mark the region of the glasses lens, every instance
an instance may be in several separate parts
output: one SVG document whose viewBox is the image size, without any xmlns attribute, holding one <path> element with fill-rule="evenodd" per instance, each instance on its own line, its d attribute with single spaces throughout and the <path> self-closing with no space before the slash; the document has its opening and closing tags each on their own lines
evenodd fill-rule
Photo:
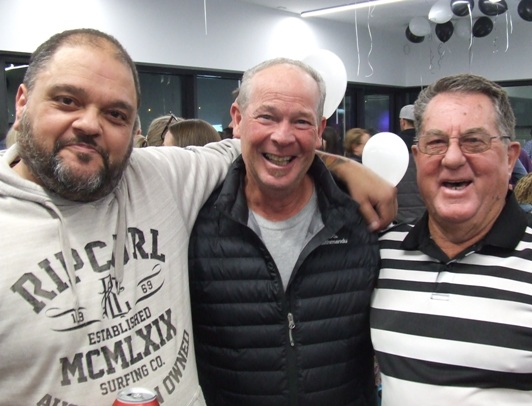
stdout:
<svg viewBox="0 0 532 406">
<path fill-rule="evenodd" d="M 487 134 L 479 133 L 477 134 L 472 134 L 464 136 L 460 138 L 460 144 L 461 148 L 464 153 L 478 153 L 486 151 L 490 148 L 491 140 L 492 137 Z"/>
<path fill-rule="evenodd" d="M 491 140 L 499 137 L 493 137 L 485 133 L 472 133 L 474 134 L 469 134 L 459 137 L 459 144 L 460 148 L 463 153 L 474 154 L 484 152 L 491 148 Z M 418 145 L 420 152 L 431 155 L 438 155 L 445 154 L 448 149 L 450 141 L 449 137 L 442 135 L 426 135 L 419 138 Z"/>
<path fill-rule="evenodd" d="M 445 136 L 441 135 L 426 135 L 420 137 L 418 144 L 420 151 L 426 154 L 432 155 L 436 155 L 443 154 L 447 151 L 449 142 L 449 138 Z"/>
</svg>

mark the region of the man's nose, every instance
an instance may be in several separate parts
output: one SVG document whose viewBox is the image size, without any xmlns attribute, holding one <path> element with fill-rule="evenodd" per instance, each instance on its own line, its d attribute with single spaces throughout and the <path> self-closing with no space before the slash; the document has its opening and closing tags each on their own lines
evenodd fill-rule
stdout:
<svg viewBox="0 0 532 406">
<path fill-rule="evenodd" d="M 279 122 L 276 126 L 275 131 L 272 133 L 271 138 L 274 141 L 280 144 L 285 144 L 293 142 L 295 138 L 293 131 L 293 126 L 288 120 L 284 120 Z"/>
<path fill-rule="evenodd" d="M 96 109 L 91 108 L 87 108 L 80 111 L 79 115 L 74 121 L 72 125 L 74 129 L 80 131 L 86 135 L 99 135 L 101 132 L 101 117 L 99 111 Z"/>
</svg>

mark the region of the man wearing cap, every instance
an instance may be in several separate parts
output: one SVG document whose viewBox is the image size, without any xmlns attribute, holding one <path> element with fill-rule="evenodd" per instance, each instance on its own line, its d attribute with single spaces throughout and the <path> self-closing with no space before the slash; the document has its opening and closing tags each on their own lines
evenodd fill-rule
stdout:
<svg viewBox="0 0 532 406">
<path fill-rule="evenodd" d="M 413 141 L 415 137 L 414 118 L 414 106 L 411 104 L 404 106 L 400 111 L 399 117 L 400 119 L 400 131 L 399 136 L 403 139 L 409 151 L 410 152 Z"/>
<path fill-rule="evenodd" d="M 409 164 L 406 172 L 404 176 L 397 186 L 398 207 L 399 209 L 395 221 L 397 223 L 411 223 L 416 221 L 424 212 L 425 206 L 420 196 L 416 178 L 416 167 L 412 155 L 411 150 L 416 134 L 414 126 L 414 105 L 410 104 L 404 106 L 400 111 L 399 117 L 400 119 L 400 127 L 401 131 L 399 135 L 406 145 L 409 151 Z"/>
</svg>

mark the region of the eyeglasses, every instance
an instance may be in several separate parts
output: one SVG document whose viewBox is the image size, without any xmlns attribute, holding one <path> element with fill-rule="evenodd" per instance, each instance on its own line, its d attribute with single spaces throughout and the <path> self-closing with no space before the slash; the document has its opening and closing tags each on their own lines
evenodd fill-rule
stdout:
<svg viewBox="0 0 532 406">
<path fill-rule="evenodd" d="M 161 140 L 164 142 L 165 135 L 168 130 L 172 120 L 175 120 L 177 123 L 179 120 L 175 115 L 171 113 L 169 118 L 160 136 Z"/>
<path fill-rule="evenodd" d="M 510 136 L 494 136 L 484 133 L 472 133 L 457 138 L 462 153 L 471 154 L 481 153 L 486 151 L 491 148 L 491 141 L 496 138 L 503 139 L 510 139 Z M 440 155 L 445 154 L 448 150 L 451 138 L 446 135 L 430 134 L 428 135 L 423 135 L 417 140 L 417 145 L 421 153 L 431 155 Z"/>
</svg>

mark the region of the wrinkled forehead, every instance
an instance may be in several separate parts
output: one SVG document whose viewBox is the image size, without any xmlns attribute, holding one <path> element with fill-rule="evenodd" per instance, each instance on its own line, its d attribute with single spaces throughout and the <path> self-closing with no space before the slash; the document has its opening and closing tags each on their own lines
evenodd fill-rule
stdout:
<svg viewBox="0 0 532 406">
<path fill-rule="evenodd" d="M 429 102 L 423 115 L 422 131 L 428 131 L 433 129 L 437 129 L 443 131 L 454 129 L 481 128 L 492 129 L 496 127 L 496 118 L 495 109 L 492 102 L 489 97 L 481 93 L 449 92 L 445 92 L 437 95 Z"/>
<path fill-rule="evenodd" d="M 310 75 L 299 67 L 291 65 L 284 64 L 270 67 L 256 73 L 252 79 L 250 91 L 250 101 L 254 103 L 268 101 L 272 102 L 285 100 L 286 101 L 292 100 L 299 103 L 307 103 L 312 110 L 317 110 L 320 98 L 318 85 Z"/>
</svg>

